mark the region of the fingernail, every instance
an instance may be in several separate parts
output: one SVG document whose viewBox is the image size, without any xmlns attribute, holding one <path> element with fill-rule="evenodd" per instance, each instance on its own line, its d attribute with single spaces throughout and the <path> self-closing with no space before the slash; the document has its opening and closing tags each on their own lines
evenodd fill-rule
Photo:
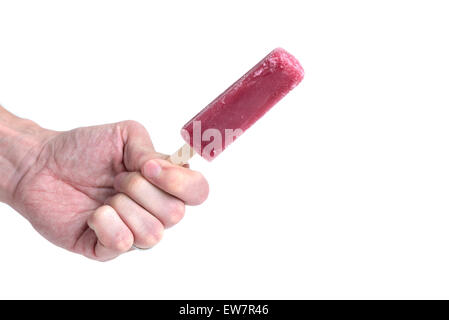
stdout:
<svg viewBox="0 0 449 320">
<path fill-rule="evenodd" d="M 150 160 L 145 164 L 143 172 L 146 177 L 149 178 L 155 178 L 159 176 L 162 170 L 161 166 L 156 161 L 152 160 Z"/>
</svg>

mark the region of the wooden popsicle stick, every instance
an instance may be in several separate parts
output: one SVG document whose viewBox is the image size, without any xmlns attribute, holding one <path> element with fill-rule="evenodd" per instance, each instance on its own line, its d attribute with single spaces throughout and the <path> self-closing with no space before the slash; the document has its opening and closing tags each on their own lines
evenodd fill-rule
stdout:
<svg viewBox="0 0 449 320">
<path fill-rule="evenodd" d="M 188 162 L 193 156 L 196 152 L 195 151 L 190 145 L 190 144 L 186 143 L 174 153 L 170 156 L 168 160 L 174 164 L 182 166 L 183 165 L 187 164 Z"/>
</svg>

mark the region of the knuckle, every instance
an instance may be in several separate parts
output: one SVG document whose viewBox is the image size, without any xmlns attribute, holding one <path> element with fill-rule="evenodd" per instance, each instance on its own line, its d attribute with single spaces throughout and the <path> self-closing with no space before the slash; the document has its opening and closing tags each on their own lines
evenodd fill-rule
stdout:
<svg viewBox="0 0 449 320">
<path fill-rule="evenodd" d="M 170 202 L 168 210 L 168 221 L 167 226 L 172 226 L 180 222 L 184 216 L 185 214 L 185 206 L 183 202 L 179 200 L 175 200 Z"/>
<path fill-rule="evenodd" d="M 139 242 L 141 242 L 141 246 L 145 248 L 150 248 L 154 246 L 158 243 L 159 243 L 162 238 L 163 233 L 163 229 L 161 230 L 153 230 L 149 232 L 148 232 L 143 236 L 142 237 Z"/>
<path fill-rule="evenodd" d="M 131 192 L 135 190 L 141 190 L 145 182 L 141 175 L 136 172 L 131 174 L 125 186 L 125 190 L 128 192 Z"/>
<path fill-rule="evenodd" d="M 197 173 L 197 178 L 195 198 L 193 202 L 193 204 L 197 205 L 202 203 L 208 198 L 209 192 L 209 185 L 207 181 L 201 173 Z"/>
<path fill-rule="evenodd" d="M 188 202 L 189 205 L 198 205 L 202 203 L 206 200 L 209 195 L 209 184 L 202 174 L 198 172 L 194 171 L 193 173 L 192 171 L 191 182 L 191 190 L 195 190 L 189 193 Z"/>
<path fill-rule="evenodd" d="M 131 127 L 140 128 L 144 128 L 144 126 L 139 122 L 135 120 L 127 120 L 122 123 L 125 125 Z"/>
<path fill-rule="evenodd" d="M 89 218 L 89 224 L 93 226 L 96 226 L 100 224 L 106 217 L 111 209 L 109 206 L 105 205 L 105 206 L 98 208 Z"/>
<path fill-rule="evenodd" d="M 153 238 L 152 234 L 147 234 L 141 238 L 139 242 L 139 247 L 145 248 L 149 248 L 153 247 L 156 243 L 155 239 Z"/>
<path fill-rule="evenodd" d="M 162 224 L 160 222 L 158 226 L 153 232 L 153 236 L 156 241 L 156 243 L 160 242 L 162 240 L 164 232 L 164 228 Z"/>
<path fill-rule="evenodd" d="M 114 250 L 122 253 L 127 251 L 130 250 L 133 244 L 133 237 L 127 233 L 125 232 L 119 232 L 115 237 L 115 238 L 112 243 L 111 246 Z"/>
</svg>

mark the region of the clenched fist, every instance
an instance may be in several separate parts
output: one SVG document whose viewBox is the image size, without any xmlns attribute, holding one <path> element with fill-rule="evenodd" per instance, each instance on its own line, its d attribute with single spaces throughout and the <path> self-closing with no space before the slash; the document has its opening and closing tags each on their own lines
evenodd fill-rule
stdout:
<svg viewBox="0 0 449 320">
<path fill-rule="evenodd" d="M 103 261 L 111 259 L 135 247 L 150 248 L 160 241 L 164 230 L 179 222 L 184 215 L 186 205 L 197 205 L 206 200 L 208 193 L 208 183 L 201 174 L 186 167 L 174 165 L 167 161 L 167 156 L 157 153 L 145 128 L 137 122 L 129 121 L 99 126 L 80 128 L 65 132 L 58 132 L 42 129 L 31 121 L 18 118 L 0 107 L 0 175 L 6 178 L 0 182 L 0 200 L 7 203 L 28 219 L 35 229 L 52 243 L 71 251 L 82 254 L 90 258 Z"/>
</svg>

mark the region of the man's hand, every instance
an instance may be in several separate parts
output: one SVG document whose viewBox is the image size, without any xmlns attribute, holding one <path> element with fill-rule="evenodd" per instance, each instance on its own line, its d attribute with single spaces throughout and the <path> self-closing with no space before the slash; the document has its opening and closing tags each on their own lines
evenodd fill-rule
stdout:
<svg viewBox="0 0 449 320">
<path fill-rule="evenodd" d="M 144 127 L 137 122 L 126 121 L 120 123 L 100 126 L 81 128 L 66 132 L 55 132 L 39 128 L 29 129 L 27 134 L 17 134 L 14 144 L 3 141 L 3 145 L 15 148 L 29 148 L 13 157 L 19 160 L 16 166 L 16 173 L 8 177 L 10 193 L 3 192 L 4 201 L 8 203 L 30 221 L 34 228 L 50 241 L 68 250 L 102 261 L 111 259 L 130 250 L 133 244 L 140 248 L 151 248 L 161 239 L 164 229 L 172 226 L 182 219 L 186 205 L 197 205 L 206 200 L 208 193 L 208 184 L 202 175 L 185 167 L 176 166 L 165 160 L 166 156 L 155 152 L 150 138 Z M 29 142 L 20 145 L 20 140 Z"/>
</svg>

